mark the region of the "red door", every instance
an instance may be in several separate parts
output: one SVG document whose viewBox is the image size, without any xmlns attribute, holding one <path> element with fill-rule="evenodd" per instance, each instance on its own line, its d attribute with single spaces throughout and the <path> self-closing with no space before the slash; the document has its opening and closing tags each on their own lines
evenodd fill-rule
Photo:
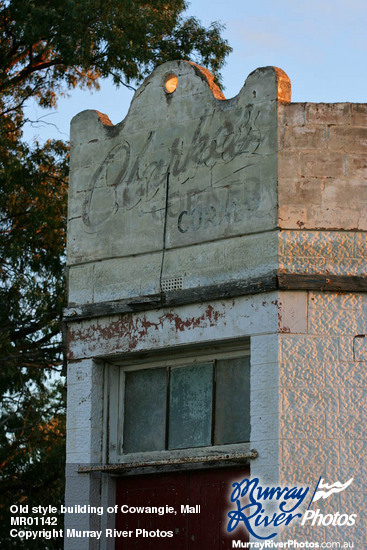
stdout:
<svg viewBox="0 0 367 550">
<path fill-rule="evenodd" d="M 225 469 L 205 470 L 144 476 L 134 476 L 117 479 L 116 502 L 126 513 L 120 511 L 116 516 L 116 531 L 130 533 L 125 537 L 116 537 L 115 550 L 228 550 L 232 547 L 231 542 L 233 538 L 237 539 L 248 540 L 238 533 L 229 535 L 226 530 L 228 518 L 226 513 L 230 508 L 230 495 L 232 482 L 249 476 L 249 469 Z M 177 513 L 152 514 L 131 510 L 141 507 L 153 507 L 151 506 L 172 507 Z M 171 530 L 173 537 L 158 536 L 157 531 L 166 533 Z M 191 511 L 180 509 L 186 505 L 191 506 Z"/>
</svg>

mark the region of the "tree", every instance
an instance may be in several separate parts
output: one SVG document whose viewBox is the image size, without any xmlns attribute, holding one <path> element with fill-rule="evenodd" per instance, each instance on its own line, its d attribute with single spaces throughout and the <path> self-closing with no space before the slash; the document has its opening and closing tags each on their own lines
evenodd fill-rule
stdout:
<svg viewBox="0 0 367 550">
<path fill-rule="evenodd" d="M 219 71 L 230 48 L 221 35 L 222 27 L 216 23 L 206 30 L 194 17 L 183 17 L 188 3 L 182 0 L 45 0 L 0 0 L 0 325 L 0 390 L 2 397 L 0 413 L 0 487 L 2 494 L 0 509 L 2 548 L 62 548 L 62 541 L 23 541 L 8 536 L 9 504 L 57 504 L 63 496 L 63 459 L 65 434 L 63 385 L 59 375 L 63 359 L 61 331 L 62 308 L 65 304 L 64 269 L 65 255 L 67 168 L 68 145 L 59 141 L 30 145 L 22 141 L 22 128 L 27 121 L 23 109 L 32 97 L 43 107 L 54 107 L 60 95 L 77 86 L 98 89 L 99 78 L 112 77 L 116 85 L 130 86 L 139 81 L 158 64 L 171 59 L 190 59 L 208 67 L 219 81 Z"/>
</svg>

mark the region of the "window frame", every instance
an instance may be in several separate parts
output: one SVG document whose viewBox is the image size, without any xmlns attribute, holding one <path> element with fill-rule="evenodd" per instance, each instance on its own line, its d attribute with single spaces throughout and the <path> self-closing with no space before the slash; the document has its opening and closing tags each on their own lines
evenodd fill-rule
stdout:
<svg viewBox="0 0 367 550">
<path fill-rule="evenodd" d="M 235 453 L 249 450 L 249 442 L 201 447 L 193 447 L 181 449 L 169 449 L 131 453 L 123 453 L 123 435 L 125 403 L 125 373 L 133 371 L 164 367 L 168 368 L 183 367 L 213 362 L 223 359 L 232 359 L 250 356 L 250 343 L 248 338 L 226 343 L 215 343 L 209 346 L 192 346 L 188 349 L 173 349 L 150 354 L 133 354 L 105 364 L 104 397 L 104 427 L 103 458 L 104 464 L 145 463 L 157 463 L 167 460 L 193 459 L 203 457 L 220 455 L 231 452 Z"/>
</svg>

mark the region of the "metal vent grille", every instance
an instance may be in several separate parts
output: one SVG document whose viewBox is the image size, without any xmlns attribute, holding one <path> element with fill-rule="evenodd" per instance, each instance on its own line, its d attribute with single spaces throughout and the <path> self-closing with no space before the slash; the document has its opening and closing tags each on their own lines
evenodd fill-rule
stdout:
<svg viewBox="0 0 367 550">
<path fill-rule="evenodd" d="M 182 277 L 177 277 L 173 278 L 169 278 L 163 279 L 161 281 L 161 289 L 164 293 L 165 292 L 182 289 Z"/>
</svg>

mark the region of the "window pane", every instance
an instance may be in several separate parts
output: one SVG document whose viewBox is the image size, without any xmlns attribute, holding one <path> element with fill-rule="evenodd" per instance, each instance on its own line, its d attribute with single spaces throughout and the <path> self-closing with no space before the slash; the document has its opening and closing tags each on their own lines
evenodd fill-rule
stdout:
<svg viewBox="0 0 367 550">
<path fill-rule="evenodd" d="M 216 388 L 215 411 L 215 428 L 214 445 L 220 445 L 234 443 L 247 442 L 250 438 L 250 361 L 248 356 L 245 357 L 227 360 L 220 360 L 216 361 Z"/>
<path fill-rule="evenodd" d="M 150 369 L 131 372 L 127 372 L 125 376 L 125 398 L 124 421 L 123 448 L 124 453 L 138 452 L 160 450 L 165 449 L 166 409 L 167 377 L 167 368 L 159 368 L 157 369 Z"/>
<path fill-rule="evenodd" d="M 211 445 L 212 417 L 213 366 L 212 364 L 205 364 L 171 369 L 170 374 L 169 437 L 169 449 L 196 447 Z"/>
</svg>

